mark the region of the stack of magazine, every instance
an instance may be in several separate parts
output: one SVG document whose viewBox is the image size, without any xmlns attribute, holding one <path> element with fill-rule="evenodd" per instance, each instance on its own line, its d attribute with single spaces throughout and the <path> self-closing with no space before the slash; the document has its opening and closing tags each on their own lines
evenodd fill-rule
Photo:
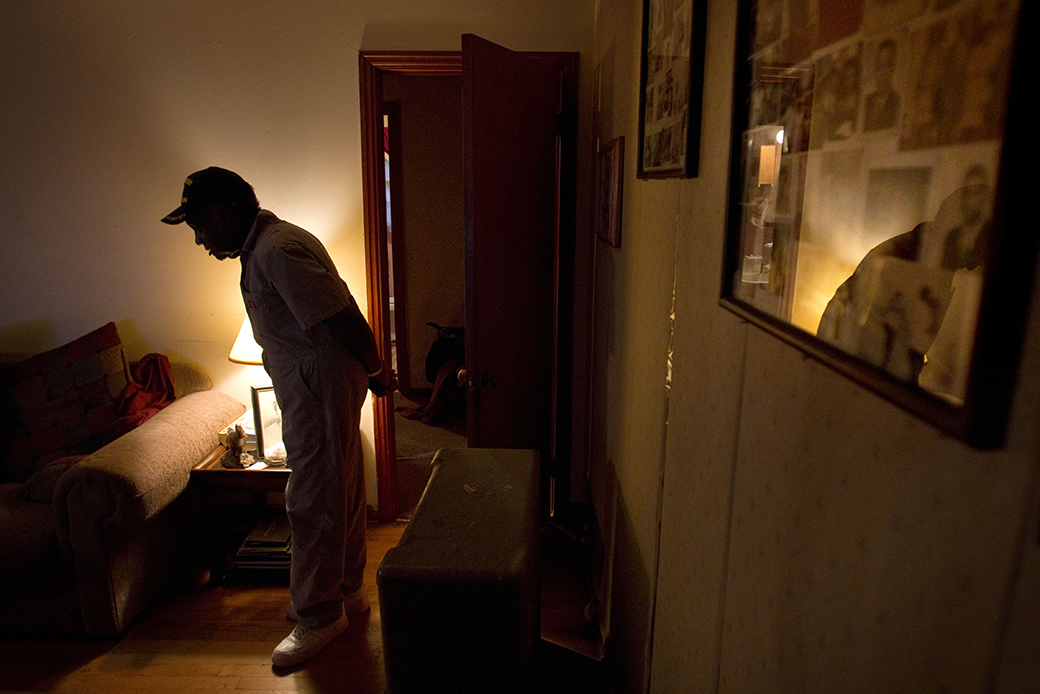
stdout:
<svg viewBox="0 0 1040 694">
<path fill-rule="evenodd" d="M 242 569 L 289 569 L 291 560 L 291 530 L 286 514 L 276 514 L 262 519 L 248 535 L 235 555 L 235 567 Z"/>
</svg>

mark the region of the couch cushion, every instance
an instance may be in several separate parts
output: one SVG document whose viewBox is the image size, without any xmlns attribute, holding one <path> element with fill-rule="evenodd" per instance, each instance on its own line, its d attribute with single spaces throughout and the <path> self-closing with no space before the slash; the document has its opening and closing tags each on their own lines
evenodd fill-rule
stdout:
<svg viewBox="0 0 1040 694">
<path fill-rule="evenodd" d="M 3 460 L 0 464 L 0 481 L 25 481 L 43 464 L 72 455 L 90 453 L 105 443 L 108 431 L 118 416 L 119 399 L 130 379 L 129 368 L 115 324 L 109 324 L 67 344 L 18 363 L 8 371 L 2 389 L 4 396 L 3 416 L 6 433 Z"/>
<path fill-rule="evenodd" d="M 54 509 L 51 504 L 35 503 L 18 499 L 20 485 L 16 483 L 2 483 L 0 487 L 0 528 L 5 529 L 0 534 L 0 589 L 5 588 L 10 580 L 20 576 L 29 576 L 61 569 L 62 561 L 55 530 Z"/>
<path fill-rule="evenodd" d="M 22 500 L 49 504 L 53 502 L 54 492 L 59 477 L 73 465 L 81 460 L 86 456 L 78 455 L 63 458 L 45 465 L 34 473 L 20 486 L 18 498 Z"/>
</svg>

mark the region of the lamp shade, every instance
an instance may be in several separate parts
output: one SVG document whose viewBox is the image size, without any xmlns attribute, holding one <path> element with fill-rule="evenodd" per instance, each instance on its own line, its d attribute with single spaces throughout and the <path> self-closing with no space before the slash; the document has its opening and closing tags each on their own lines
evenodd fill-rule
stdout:
<svg viewBox="0 0 1040 694">
<path fill-rule="evenodd" d="M 249 365 L 262 365 L 262 349 L 254 340 L 250 321 L 247 314 L 243 322 L 238 335 L 234 343 L 228 358 L 231 362 Z"/>
</svg>

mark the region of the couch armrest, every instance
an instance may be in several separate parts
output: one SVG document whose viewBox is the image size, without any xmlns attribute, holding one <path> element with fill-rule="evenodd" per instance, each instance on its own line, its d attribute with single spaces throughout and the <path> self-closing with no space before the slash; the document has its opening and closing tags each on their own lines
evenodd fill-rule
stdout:
<svg viewBox="0 0 1040 694">
<path fill-rule="evenodd" d="M 58 539 L 67 561 L 86 552 L 103 551 L 104 540 L 98 533 L 132 534 L 136 528 L 158 514 L 180 495 L 187 485 L 191 468 L 218 444 L 218 432 L 245 412 L 245 405 L 225 394 L 217 391 L 203 391 L 190 394 L 176 400 L 140 426 L 85 458 L 60 477 L 54 495 Z"/>
<path fill-rule="evenodd" d="M 74 574 L 83 622 L 88 635 L 115 635 L 123 632 L 148 601 L 168 579 L 175 565 L 178 548 L 193 533 L 182 494 L 189 481 L 191 468 L 218 444 L 218 432 L 245 412 L 245 406 L 222 392 L 202 391 L 178 399 L 133 430 L 73 466 L 59 478 L 54 495 L 57 535 L 68 570 Z"/>
</svg>

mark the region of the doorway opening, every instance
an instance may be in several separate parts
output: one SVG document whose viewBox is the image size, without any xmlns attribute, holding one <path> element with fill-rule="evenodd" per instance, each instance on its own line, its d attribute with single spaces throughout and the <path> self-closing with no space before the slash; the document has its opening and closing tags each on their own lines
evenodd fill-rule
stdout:
<svg viewBox="0 0 1040 694">
<path fill-rule="evenodd" d="M 461 89 L 458 78 L 387 75 L 383 82 L 384 175 L 385 179 L 389 332 L 391 361 L 400 385 L 394 396 L 394 462 L 397 519 L 410 519 L 428 480 L 434 455 L 441 448 L 466 448 L 465 394 L 459 374 L 464 368 L 463 324 L 464 318 L 464 268 L 462 260 L 462 158 L 458 111 Z"/>
<path fill-rule="evenodd" d="M 383 355 L 395 355 L 404 395 L 417 394 L 427 351 L 438 333 L 425 323 L 433 322 L 441 326 L 460 327 L 468 320 L 468 306 L 456 318 L 446 317 L 440 320 L 410 304 L 428 293 L 411 290 L 413 265 L 400 260 L 409 250 L 407 216 L 402 217 L 400 204 L 411 205 L 411 190 L 397 187 L 396 174 L 409 169 L 410 152 L 400 152 L 395 136 L 393 103 L 384 109 L 386 83 L 400 78 L 445 79 L 463 83 L 462 53 L 401 53 L 380 51 L 359 55 L 366 257 L 368 272 L 369 319 Z M 541 275 L 554 283 L 554 310 L 546 312 L 546 329 L 553 331 L 552 367 L 542 373 L 551 373 L 553 391 L 551 439 L 543 449 L 543 473 L 555 480 L 555 495 L 565 500 L 569 498 L 570 466 L 570 345 L 573 249 L 576 111 L 577 97 L 577 54 L 527 54 L 558 71 L 561 76 L 560 99 L 564 110 L 555 118 L 560 150 L 556 173 L 558 229 L 554 247 L 555 269 Z M 394 398 L 377 399 L 373 410 L 378 488 L 378 520 L 393 521 L 401 510 L 397 431 L 401 426 Z M 432 260 L 427 257 L 414 266 L 441 272 L 450 262 L 469 263 L 462 236 L 447 256 Z M 460 188 L 458 196 L 442 195 L 422 208 L 441 209 L 449 202 L 463 209 L 463 171 L 441 177 L 440 182 L 452 182 Z M 470 397 L 476 388 L 488 386 L 471 373 L 466 385 Z M 494 390 L 497 378 L 490 373 L 486 379 Z M 464 235 L 464 222 L 461 218 L 454 228 Z M 426 342 L 417 347 L 413 341 L 418 336 Z M 428 248 L 411 248 L 424 254 Z M 463 289 L 464 301 L 472 297 Z"/>
</svg>

